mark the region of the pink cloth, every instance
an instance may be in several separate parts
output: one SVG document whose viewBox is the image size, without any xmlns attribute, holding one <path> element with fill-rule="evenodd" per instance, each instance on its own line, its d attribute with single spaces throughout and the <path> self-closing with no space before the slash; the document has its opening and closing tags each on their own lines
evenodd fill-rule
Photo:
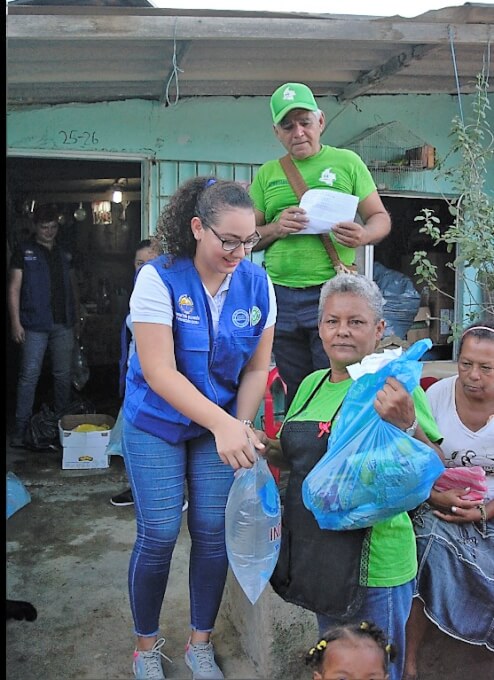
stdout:
<svg viewBox="0 0 494 680">
<path fill-rule="evenodd" d="M 461 497 L 465 499 L 482 501 L 487 491 L 487 485 L 485 480 L 486 474 L 484 469 L 479 466 L 471 466 L 469 467 L 457 467 L 447 468 L 443 474 L 438 478 L 434 485 L 434 489 L 438 491 L 446 491 L 450 489 L 470 487 L 470 491 Z"/>
</svg>

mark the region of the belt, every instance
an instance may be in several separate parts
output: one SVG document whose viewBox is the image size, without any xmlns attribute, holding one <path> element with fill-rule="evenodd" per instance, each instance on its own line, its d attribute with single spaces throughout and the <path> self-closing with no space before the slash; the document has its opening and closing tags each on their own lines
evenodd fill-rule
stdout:
<svg viewBox="0 0 494 680">
<path fill-rule="evenodd" d="M 285 288 L 289 290 L 298 291 L 314 289 L 320 289 L 323 284 L 322 283 L 317 285 L 312 286 L 298 287 L 284 286 L 281 284 L 274 284 L 284 288 Z"/>
</svg>

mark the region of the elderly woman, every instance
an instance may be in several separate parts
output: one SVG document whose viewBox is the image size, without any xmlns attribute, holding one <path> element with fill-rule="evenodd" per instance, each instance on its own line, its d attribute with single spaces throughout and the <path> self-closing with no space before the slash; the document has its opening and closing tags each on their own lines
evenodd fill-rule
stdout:
<svg viewBox="0 0 494 680">
<path fill-rule="evenodd" d="M 407 644 L 405 680 L 416 680 L 418 649 L 428 626 L 429 619 L 445 633 L 470 644 L 481 645 L 494 652 L 494 350 L 494 323 L 485 321 L 472 324 L 464 330 L 459 344 L 458 375 L 438 381 L 428 389 L 427 396 L 436 420 L 444 435 L 442 446 L 447 468 L 479 466 L 485 470 L 487 491 L 483 502 L 466 498 L 467 489 L 459 488 L 443 491 L 433 491 L 428 501 L 415 514 L 414 525 L 417 541 L 419 564 L 416 595 L 407 627 Z"/>
<path fill-rule="evenodd" d="M 284 460 L 290 470 L 285 497 L 280 556 L 270 584 L 283 599 L 316 612 L 321 635 L 333 624 L 370 620 L 380 627 L 398 650 L 398 657 L 390 672 L 390 680 L 401 680 L 405 643 L 405 625 L 411 608 L 417 567 L 415 538 L 409 513 L 402 513 L 369 528 L 346 531 L 322 530 L 302 501 L 302 481 L 326 451 L 331 424 L 353 382 L 346 368 L 374 352 L 384 333 L 383 296 L 375 283 L 363 276 L 340 274 L 324 284 L 321 290 L 319 308 L 319 332 L 331 368 L 313 372 L 302 381 L 284 420 L 279 443 L 269 439 L 266 454 L 271 463 L 279 464 Z M 374 406 L 381 417 L 440 453 L 440 449 L 433 443 L 441 438 L 423 391 L 419 386 L 411 396 L 396 379 L 390 377 L 382 390 L 377 391 Z"/>
</svg>

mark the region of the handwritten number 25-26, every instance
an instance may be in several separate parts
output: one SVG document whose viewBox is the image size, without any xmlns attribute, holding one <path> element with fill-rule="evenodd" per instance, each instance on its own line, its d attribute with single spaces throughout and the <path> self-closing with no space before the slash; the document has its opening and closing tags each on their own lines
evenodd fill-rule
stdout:
<svg viewBox="0 0 494 680">
<path fill-rule="evenodd" d="M 96 136 L 96 131 L 87 131 L 71 130 L 68 132 L 64 130 L 60 130 L 59 133 L 62 137 L 62 143 L 65 145 L 74 145 L 79 144 L 85 146 L 92 144 L 96 144 L 100 141 Z"/>
</svg>

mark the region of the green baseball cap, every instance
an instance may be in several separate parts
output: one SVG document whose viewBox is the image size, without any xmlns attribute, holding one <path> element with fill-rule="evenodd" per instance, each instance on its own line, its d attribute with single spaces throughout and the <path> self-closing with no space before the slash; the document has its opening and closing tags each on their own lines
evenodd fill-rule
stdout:
<svg viewBox="0 0 494 680">
<path fill-rule="evenodd" d="M 281 121 L 289 111 L 299 108 L 315 112 L 319 109 L 313 94 L 309 87 L 301 83 L 286 83 L 275 90 L 271 97 L 270 104 L 273 121 L 275 125 Z"/>
</svg>

